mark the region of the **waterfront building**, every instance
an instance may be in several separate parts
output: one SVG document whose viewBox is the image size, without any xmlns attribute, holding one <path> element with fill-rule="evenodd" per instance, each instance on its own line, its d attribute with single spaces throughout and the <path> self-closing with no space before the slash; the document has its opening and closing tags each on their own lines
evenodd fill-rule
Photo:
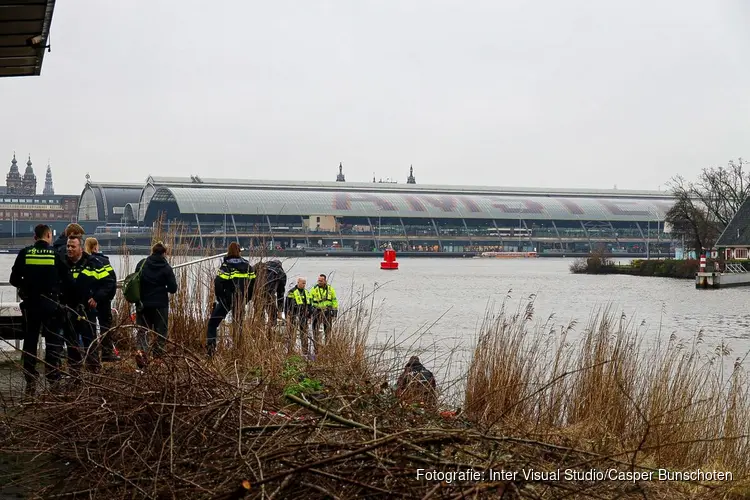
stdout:
<svg viewBox="0 0 750 500">
<path fill-rule="evenodd" d="M 33 169 L 33 164 L 29 156 L 23 176 L 19 170 L 15 153 L 11 161 L 9 171 L 6 176 L 6 186 L 0 186 L 0 238 L 17 237 L 24 237 L 33 234 L 33 227 L 40 223 L 50 224 L 54 231 L 61 231 L 68 223 L 76 221 L 78 210 L 78 203 L 79 197 L 75 195 L 54 195 L 51 165 L 47 169 L 44 192 L 37 195 L 37 179 Z"/>
<path fill-rule="evenodd" d="M 170 225 L 177 224 L 196 246 L 222 246 L 227 239 L 249 246 L 267 245 L 284 248 L 309 247 L 330 247 L 366 251 L 383 248 L 389 241 L 399 250 L 435 250 L 447 252 L 484 251 L 536 251 L 541 254 L 558 255 L 585 253 L 598 249 L 624 255 L 665 255 L 674 253 L 674 242 L 665 230 L 664 219 L 673 201 L 668 193 L 653 191 L 446 186 L 385 182 L 380 183 L 287 181 L 150 176 L 136 198 L 131 186 L 115 205 L 122 208 L 122 216 L 103 204 L 108 195 L 96 196 L 89 184 L 80 198 L 79 221 L 96 216 L 101 226 L 119 224 L 148 229 L 160 220 Z M 408 175 L 413 180 L 413 168 Z"/>
</svg>

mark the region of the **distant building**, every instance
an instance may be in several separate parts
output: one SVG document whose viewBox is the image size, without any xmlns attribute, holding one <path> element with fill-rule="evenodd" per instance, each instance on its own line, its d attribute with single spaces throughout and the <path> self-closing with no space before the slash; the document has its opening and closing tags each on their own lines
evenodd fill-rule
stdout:
<svg viewBox="0 0 750 500">
<path fill-rule="evenodd" d="M 51 168 L 48 163 L 45 179 L 45 186 L 42 194 L 47 195 L 54 195 L 54 188 L 53 184 Z"/>
<path fill-rule="evenodd" d="M 413 166 L 410 166 L 410 171 L 409 175 L 407 179 L 407 184 L 416 184 L 416 182 L 415 178 L 413 174 Z"/>
<path fill-rule="evenodd" d="M 747 198 L 740 207 L 716 242 L 715 247 L 718 251 L 718 255 L 728 260 L 744 260 L 749 258 L 750 250 L 750 198 Z"/>
<path fill-rule="evenodd" d="M 55 195 L 50 167 L 48 165 L 44 191 L 41 195 L 36 194 L 37 180 L 30 157 L 27 162 L 25 172 L 21 175 L 18 168 L 16 157 L 14 153 L 4 187 L 0 186 L 0 237 L 16 236 L 23 237 L 31 235 L 36 224 L 45 223 L 60 231 L 66 224 L 77 221 L 79 197 L 74 195 Z"/>
<path fill-rule="evenodd" d="M 345 182 L 345 177 L 343 173 L 343 168 L 342 163 L 340 163 L 339 168 L 339 172 L 336 178 L 336 181 L 339 182 Z"/>
</svg>

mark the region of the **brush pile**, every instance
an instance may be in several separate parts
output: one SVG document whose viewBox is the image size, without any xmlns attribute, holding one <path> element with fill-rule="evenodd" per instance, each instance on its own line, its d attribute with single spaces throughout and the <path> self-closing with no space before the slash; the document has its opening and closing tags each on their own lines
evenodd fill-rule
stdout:
<svg viewBox="0 0 750 500">
<path fill-rule="evenodd" d="M 12 479 L 42 498 L 179 498 L 204 499 L 259 498 L 494 498 L 572 498 L 654 497 L 679 498 L 679 492 L 658 482 L 533 480 L 524 478 L 523 471 L 555 471 L 559 468 L 632 470 L 630 464 L 570 448 L 562 442 L 548 443 L 484 432 L 458 415 L 398 400 L 380 377 L 341 378 L 323 362 L 307 364 L 296 356 L 286 357 L 281 373 L 270 375 L 261 368 L 243 369 L 245 362 L 220 357 L 211 361 L 187 351 L 174 348 L 161 362 L 150 365 L 143 373 L 124 365 L 72 382 L 31 402 L 20 403 L 5 413 L 0 428 L 1 453 L 34 453 L 36 462 L 48 461 L 34 473 Z M 501 470 L 516 472 L 515 477 L 498 474 Z"/>
</svg>

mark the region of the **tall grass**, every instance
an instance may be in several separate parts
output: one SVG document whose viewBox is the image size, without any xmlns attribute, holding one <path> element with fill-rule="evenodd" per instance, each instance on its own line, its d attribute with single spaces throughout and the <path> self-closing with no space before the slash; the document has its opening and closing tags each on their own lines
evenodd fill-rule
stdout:
<svg viewBox="0 0 750 500">
<path fill-rule="evenodd" d="M 532 301 L 525 307 L 511 314 L 504 308 L 496 316 L 487 316 L 468 369 L 465 406 L 470 419 L 482 426 L 516 434 L 562 440 L 590 450 L 666 467 L 724 467 L 744 477 L 750 473 L 750 386 L 738 359 L 731 374 L 723 372 L 728 349 L 722 345 L 712 352 L 705 348 L 701 333 L 689 343 L 672 335 L 665 343 L 658 338 L 651 342 L 632 324 L 606 307 L 592 316 L 578 338 L 571 341 L 573 324 L 561 329 L 532 323 L 534 305 Z"/>
<path fill-rule="evenodd" d="M 488 312 L 480 329 L 471 359 L 464 365 L 452 351 L 442 359 L 447 366 L 458 362 L 465 376 L 441 381 L 443 395 L 462 398 L 465 416 L 479 428 L 568 444 L 644 464 L 668 467 L 723 467 L 743 477 L 750 476 L 750 385 L 739 361 L 727 372 L 725 368 L 729 351 L 724 344 L 710 351 L 701 333 L 688 342 L 673 335 L 666 339 L 650 337 L 628 319 L 607 307 L 595 312 L 579 332 L 575 323 L 557 327 L 552 320 L 535 321 L 533 297 L 525 306 L 510 311 L 506 302 L 495 312 Z M 375 319 L 374 290 L 368 294 L 363 290 L 343 305 L 328 342 L 317 350 L 317 359 L 305 368 L 310 375 L 355 385 L 361 381 L 378 385 L 393 380 L 408 356 L 393 352 L 415 350 L 413 346 L 387 341 L 374 349 L 367 344 Z M 265 304 L 254 301 L 240 322 L 238 317 L 219 331 L 224 339 L 212 363 L 232 372 L 238 363 L 267 380 L 280 382 L 291 357 L 300 355 L 297 345 L 289 342 L 297 333 L 267 321 L 263 313 Z M 213 302 L 213 282 L 219 259 L 177 269 L 178 292 L 171 300 L 169 332 L 170 342 L 195 351 L 204 350 L 206 327 Z M 172 265 L 191 259 L 174 244 L 179 228 L 173 228 L 172 233 L 156 235 L 170 247 Z M 265 260 L 265 255 L 250 255 L 252 264 Z M 452 365 L 445 372 L 457 372 Z"/>
</svg>

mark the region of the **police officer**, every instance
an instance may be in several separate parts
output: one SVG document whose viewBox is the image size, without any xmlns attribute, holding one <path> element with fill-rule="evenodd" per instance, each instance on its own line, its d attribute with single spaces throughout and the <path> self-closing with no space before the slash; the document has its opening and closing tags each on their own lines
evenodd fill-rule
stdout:
<svg viewBox="0 0 750 500">
<path fill-rule="evenodd" d="M 94 262 L 96 270 L 98 270 L 97 279 L 101 282 L 100 287 L 109 291 L 109 294 L 103 300 L 97 301 L 96 311 L 96 315 L 98 319 L 102 351 L 102 362 L 115 362 L 121 360 L 114 345 L 111 329 L 112 323 L 112 302 L 116 293 L 116 274 L 107 256 L 100 252 L 99 242 L 96 238 L 90 237 L 85 240 L 85 252 L 89 254 Z"/>
<path fill-rule="evenodd" d="M 322 323 L 325 337 L 323 341 L 327 341 L 332 324 L 333 319 L 337 316 L 338 308 L 338 303 L 335 290 L 331 285 L 327 283 L 327 278 L 325 274 L 321 274 L 318 279 L 316 286 L 312 288 L 311 293 L 315 310 L 313 318 L 313 336 L 316 347 L 319 343 L 320 327 Z"/>
<path fill-rule="evenodd" d="M 285 304 L 285 313 L 290 340 L 290 347 L 295 344 L 293 331 L 298 330 L 301 337 L 302 354 L 309 356 L 309 320 L 312 315 L 313 309 L 313 304 L 311 292 L 306 289 L 306 278 L 300 277 L 297 281 L 297 285 L 288 292 Z"/>
<path fill-rule="evenodd" d="M 246 305 L 251 299 L 256 276 L 252 267 L 247 260 L 241 257 L 241 249 L 238 243 L 233 242 L 228 245 L 227 253 L 219 269 L 214 281 L 216 301 L 207 328 L 207 349 L 209 357 L 215 352 L 218 327 L 230 311 L 235 309 L 235 318 L 240 326 L 242 324 L 244 309 Z"/>
<path fill-rule="evenodd" d="M 79 369 L 84 357 L 87 365 L 92 371 L 98 371 L 100 364 L 98 357 L 99 348 L 96 342 L 95 327 L 97 306 L 99 302 L 105 302 L 112 292 L 110 288 L 117 285 L 106 278 L 108 274 L 104 268 L 93 258 L 83 250 L 82 236 L 70 236 L 68 240 L 67 248 L 68 262 L 73 280 L 72 284 L 63 290 L 64 301 L 67 307 L 67 312 L 63 326 L 63 334 L 68 347 L 68 358 L 71 369 L 75 370 Z M 81 345 L 78 338 L 82 339 L 84 354 L 79 351 Z"/>
<path fill-rule="evenodd" d="M 26 383 L 26 394 L 33 395 L 36 390 L 38 372 L 36 368 L 38 343 L 40 332 L 46 339 L 46 377 L 52 383 L 60 378 L 59 370 L 62 352 L 62 339 L 59 335 L 59 300 L 62 286 L 71 282 L 65 265 L 52 247 L 52 231 L 48 225 L 38 224 L 34 231 L 34 245 L 22 249 L 17 256 L 10 275 L 10 283 L 18 289 L 22 302 L 21 306 L 25 327 L 22 359 Z"/>
</svg>

